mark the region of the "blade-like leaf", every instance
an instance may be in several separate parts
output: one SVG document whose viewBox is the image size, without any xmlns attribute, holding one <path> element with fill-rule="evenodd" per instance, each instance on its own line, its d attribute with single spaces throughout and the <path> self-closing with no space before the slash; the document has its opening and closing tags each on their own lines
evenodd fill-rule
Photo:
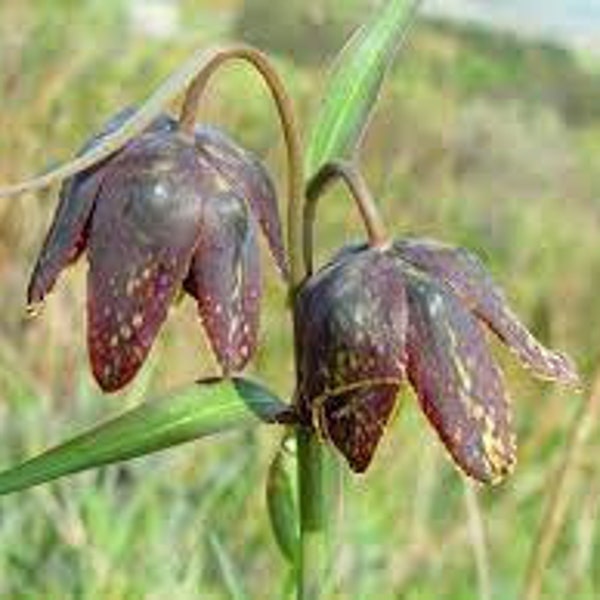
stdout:
<svg viewBox="0 0 600 600">
<path fill-rule="evenodd" d="M 231 600 L 248 600 L 248 597 L 242 586 L 241 579 L 231 557 L 215 533 L 209 535 L 208 540 L 219 566 L 223 579 L 225 585 Z"/>
<path fill-rule="evenodd" d="M 387 0 L 369 21 L 354 34 L 339 56 L 329 79 L 322 105 L 312 130 L 307 159 L 308 175 L 313 176 L 321 166 L 334 159 L 352 158 L 368 121 L 383 81 L 385 73 L 411 24 L 420 0 Z"/>
<path fill-rule="evenodd" d="M 266 492 L 266 501 L 272 529 L 276 542 L 284 558 L 294 565 L 296 561 L 299 535 L 298 508 L 297 470 L 297 450 L 294 436 L 286 436 L 282 441 L 270 467 L 267 479 Z"/>
<path fill-rule="evenodd" d="M 228 430 L 259 425 L 263 423 L 276 423 L 288 414 L 288 406 L 259 384 L 243 379 L 237 378 L 229 380 L 212 380 L 202 381 L 160 399 L 144 403 L 76 437 L 0 474 L 0 495 L 25 489 L 72 473 L 145 455 L 166 448 Z"/>
</svg>

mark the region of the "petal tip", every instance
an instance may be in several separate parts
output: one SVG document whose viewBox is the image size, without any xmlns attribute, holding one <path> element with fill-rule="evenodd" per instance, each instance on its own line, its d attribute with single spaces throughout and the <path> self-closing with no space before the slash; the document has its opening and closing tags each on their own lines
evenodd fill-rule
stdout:
<svg viewBox="0 0 600 600">
<path fill-rule="evenodd" d="M 91 357 L 90 360 L 92 369 L 92 373 L 96 382 L 104 394 L 113 394 L 121 390 L 131 382 L 137 373 L 139 367 L 133 370 L 126 371 L 119 369 L 107 362 L 99 362 L 95 357 Z"/>
<path fill-rule="evenodd" d="M 522 364 L 529 368 L 534 375 L 540 379 L 565 385 L 572 387 L 578 390 L 582 389 L 581 378 L 579 374 L 575 363 L 570 356 L 565 353 L 558 351 L 553 351 L 540 348 L 540 354 L 543 361 L 538 364 L 534 364 L 521 360 Z"/>
<path fill-rule="evenodd" d="M 42 312 L 46 303 L 42 300 L 32 301 L 29 298 L 27 304 L 25 308 L 25 320 L 32 320 L 38 317 Z"/>
<path fill-rule="evenodd" d="M 456 458 L 450 449 L 453 461 L 460 471 L 480 484 L 488 486 L 497 486 L 503 483 L 515 470 L 517 463 L 516 445 L 513 439 L 507 447 L 500 440 L 484 438 L 482 452 L 481 456 L 470 464 Z"/>
<path fill-rule="evenodd" d="M 567 353 L 558 352 L 555 353 L 557 365 L 560 367 L 557 373 L 556 381 L 563 384 L 571 386 L 579 390 L 582 390 L 582 382 L 575 362 Z"/>
</svg>

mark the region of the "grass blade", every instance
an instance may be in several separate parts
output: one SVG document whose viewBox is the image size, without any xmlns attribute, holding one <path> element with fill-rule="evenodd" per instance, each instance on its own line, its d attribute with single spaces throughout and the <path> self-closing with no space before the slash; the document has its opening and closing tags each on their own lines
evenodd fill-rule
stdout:
<svg viewBox="0 0 600 600">
<path fill-rule="evenodd" d="M 329 79 L 321 108 L 313 127 L 307 157 L 308 176 L 312 177 L 325 163 L 335 159 L 352 159 L 368 122 L 386 72 L 412 23 L 420 0 L 388 0 L 376 13 L 373 18 L 355 33 L 340 54 Z"/>
<path fill-rule="evenodd" d="M 193 440 L 228 430 L 276 422 L 286 414 L 287 406 L 261 385 L 243 379 L 221 380 L 214 379 L 200 382 L 160 399 L 146 402 L 78 436 L 0 474 L 0 495 L 22 490 L 72 473 L 137 457 Z"/>
<path fill-rule="evenodd" d="M 220 541 L 216 534 L 209 534 L 209 543 L 219 566 L 223 579 L 225 585 L 231 600 L 249 600 L 249 599 L 242 587 L 241 580 L 230 556 Z"/>
</svg>

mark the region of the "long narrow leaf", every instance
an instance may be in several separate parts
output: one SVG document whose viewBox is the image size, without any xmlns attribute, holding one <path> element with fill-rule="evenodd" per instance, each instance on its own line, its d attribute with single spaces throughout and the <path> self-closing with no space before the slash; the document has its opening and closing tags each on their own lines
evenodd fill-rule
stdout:
<svg viewBox="0 0 600 600">
<path fill-rule="evenodd" d="M 209 535 L 208 540 L 219 566 L 223 579 L 224 584 L 227 590 L 231 600 L 249 600 L 247 595 L 244 590 L 242 584 L 241 579 L 231 557 L 215 533 Z"/>
<path fill-rule="evenodd" d="M 149 454 L 162 449 L 228 430 L 276 422 L 286 415 L 288 407 L 270 392 L 258 384 L 242 379 L 202 381 L 158 400 L 149 401 L 76 437 L 0 474 L 0 495 L 21 490 L 76 472 Z"/>
<path fill-rule="evenodd" d="M 327 162 L 334 159 L 351 159 L 356 151 L 373 109 L 386 72 L 413 21 L 420 0 L 388 0 L 363 27 L 357 30 L 339 56 L 329 79 L 321 108 L 313 127 L 308 152 L 308 175 L 312 176 Z"/>
</svg>

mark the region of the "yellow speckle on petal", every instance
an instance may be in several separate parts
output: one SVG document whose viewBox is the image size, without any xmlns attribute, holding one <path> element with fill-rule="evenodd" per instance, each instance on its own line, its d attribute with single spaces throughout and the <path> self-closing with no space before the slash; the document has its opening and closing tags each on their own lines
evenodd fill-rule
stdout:
<svg viewBox="0 0 600 600">
<path fill-rule="evenodd" d="M 215 179 L 215 184 L 218 191 L 223 192 L 227 192 L 230 190 L 230 186 L 228 182 L 221 176 L 216 174 Z"/>
<path fill-rule="evenodd" d="M 132 296 L 134 293 L 139 284 L 139 280 L 137 278 L 133 277 L 127 281 L 126 292 L 128 296 Z"/>
</svg>

